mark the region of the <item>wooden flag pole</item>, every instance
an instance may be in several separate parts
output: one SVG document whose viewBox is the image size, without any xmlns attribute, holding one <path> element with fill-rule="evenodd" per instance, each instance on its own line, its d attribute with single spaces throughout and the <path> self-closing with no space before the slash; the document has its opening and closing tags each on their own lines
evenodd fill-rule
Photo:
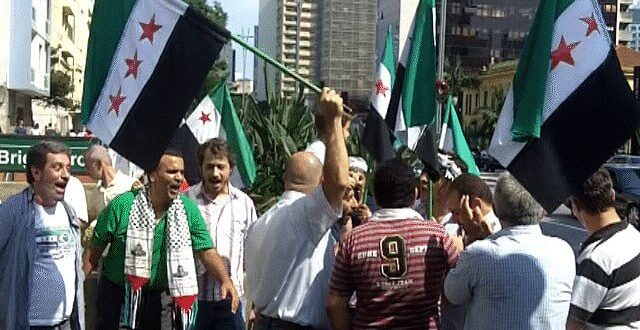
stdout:
<svg viewBox="0 0 640 330">
<path fill-rule="evenodd" d="M 322 89 L 299 75 L 299 74 L 291 70 L 278 61 L 272 58 L 265 53 L 259 49 L 250 45 L 244 40 L 240 36 L 231 35 L 231 40 L 237 43 L 241 46 L 250 51 L 268 63 L 274 66 L 284 73 L 290 76 L 299 82 L 306 87 L 318 94 L 322 93 Z M 347 114 L 351 115 L 353 114 L 353 110 L 345 104 L 343 104 L 343 108 Z"/>
</svg>

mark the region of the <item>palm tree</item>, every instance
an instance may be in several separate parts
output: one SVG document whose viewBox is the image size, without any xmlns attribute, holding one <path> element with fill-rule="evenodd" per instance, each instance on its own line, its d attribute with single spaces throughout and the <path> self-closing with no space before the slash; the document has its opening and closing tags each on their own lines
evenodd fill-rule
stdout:
<svg viewBox="0 0 640 330">
<path fill-rule="evenodd" d="M 245 129 L 248 139 L 252 142 L 254 149 L 254 157 L 257 168 L 257 176 L 250 192 L 259 213 L 263 212 L 275 203 L 284 190 L 282 178 L 286 161 L 296 152 L 304 149 L 317 135 L 313 114 L 305 104 L 305 98 L 301 92 L 294 97 L 288 98 L 277 96 L 270 96 L 269 101 L 258 105 L 254 104 L 243 109 L 238 107 L 239 117 Z"/>
</svg>

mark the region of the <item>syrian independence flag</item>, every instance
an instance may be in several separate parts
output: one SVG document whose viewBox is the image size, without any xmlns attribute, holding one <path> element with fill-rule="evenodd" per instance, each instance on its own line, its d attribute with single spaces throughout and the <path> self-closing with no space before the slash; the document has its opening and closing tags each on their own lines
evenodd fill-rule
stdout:
<svg viewBox="0 0 640 330">
<path fill-rule="evenodd" d="M 179 0 L 95 0 L 88 48 L 82 108 L 83 120 L 96 137 L 126 158 L 148 171 L 154 169 L 204 80 L 211 66 L 229 37 L 229 32 L 217 26 Z"/>
<path fill-rule="evenodd" d="M 394 132 L 411 150 L 415 149 L 418 140 L 427 125 L 431 125 L 436 117 L 435 52 L 435 0 L 420 0 L 412 26 L 411 37 L 407 39 L 402 50 L 396 76 L 391 99 L 385 119 L 389 127 L 394 128 Z"/>
<path fill-rule="evenodd" d="M 256 179 L 256 166 L 254 161 L 252 148 L 248 141 L 234 106 L 228 88 L 223 80 L 199 104 L 187 119 L 185 124 L 179 128 L 171 144 L 174 147 L 182 151 L 185 159 L 185 176 L 189 185 L 194 185 L 202 180 L 197 154 L 197 150 L 200 145 L 213 138 L 225 139 L 235 156 L 236 167 L 232 172 L 231 183 L 237 187 L 250 187 Z"/>
<path fill-rule="evenodd" d="M 468 173 L 478 176 L 481 175 L 463 133 L 462 128 L 457 115 L 457 112 L 453 104 L 451 95 L 448 97 L 447 106 L 443 119 L 442 132 L 439 147 L 441 149 L 448 152 L 454 152 L 466 165 L 468 169 Z"/>
<path fill-rule="evenodd" d="M 538 9 L 513 81 L 512 87 L 507 97 L 488 152 L 511 172 L 550 214 L 614 153 L 633 133 L 640 122 L 640 116 L 634 96 L 623 75 L 599 7 L 590 0 L 542 0 Z"/>
<path fill-rule="evenodd" d="M 385 121 L 387 111 L 391 98 L 391 89 L 393 88 L 395 76 L 395 62 L 393 40 L 391 25 L 387 30 L 387 34 L 382 57 L 378 67 L 374 93 L 372 93 L 370 109 L 362 139 L 362 143 L 372 156 L 376 162 L 381 162 L 396 157 L 396 152 L 394 145 L 395 137 L 392 131 Z"/>
</svg>

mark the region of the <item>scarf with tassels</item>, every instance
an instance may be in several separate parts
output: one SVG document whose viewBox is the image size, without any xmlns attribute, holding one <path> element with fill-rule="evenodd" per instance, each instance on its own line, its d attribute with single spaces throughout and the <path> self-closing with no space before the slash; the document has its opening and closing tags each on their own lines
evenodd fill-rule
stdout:
<svg viewBox="0 0 640 330">
<path fill-rule="evenodd" d="M 178 308 L 181 321 L 182 329 L 189 330 L 195 320 L 196 308 L 196 300 L 198 292 L 197 277 L 192 249 L 192 243 L 184 204 L 180 198 L 175 198 L 167 211 L 166 220 L 167 235 L 165 237 L 167 249 L 167 272 L 169 292 Z M 156 224 L 155 215 L 151 202 L 145 190 L 141 188 L 136 195 L 130 213 L 126 242 L 125 259 L 126 292 L 125 303 L 125 322 L 127 326 L 136 329 L 137 315 L 142 296 L 142 288 L 149 283 L 150 279 L 154 238 L 154 232 Z"/>
</svg>

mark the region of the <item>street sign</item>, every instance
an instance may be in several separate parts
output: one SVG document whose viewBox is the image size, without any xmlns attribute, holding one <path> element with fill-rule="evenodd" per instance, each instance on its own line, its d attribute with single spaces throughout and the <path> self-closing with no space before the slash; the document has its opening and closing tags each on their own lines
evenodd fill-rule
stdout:
<svg viewBox="0 0 640 330">
<path fill-rule="evenodd" d="M 72 168 L 71 170 L 73 174 L 86 174 L 84 159 L 84 154 L 90 145 L 96 142 L 86 138 L 68 137 L 44 136 L 5 135 L 0 135 L 0 172 L 26 172 L 26 159 L 28 151 L 35 144 L 42 140 L 51 140 L 60 142 L 65 144 L 70 148 L 71 154 L 71 162 Z"/>
</svg>

